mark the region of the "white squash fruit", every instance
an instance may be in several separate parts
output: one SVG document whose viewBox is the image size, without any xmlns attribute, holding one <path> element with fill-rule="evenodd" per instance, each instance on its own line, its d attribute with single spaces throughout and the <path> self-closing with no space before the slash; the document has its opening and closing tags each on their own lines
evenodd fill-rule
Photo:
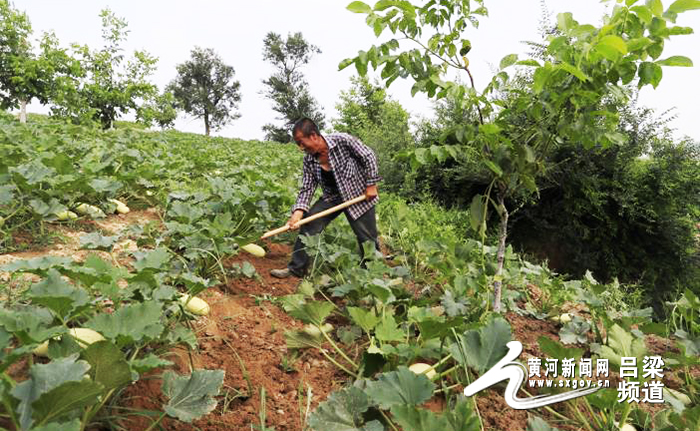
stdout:
<svg viewBox="0 0 700 431">
<path fill-rule="evenodd" d="M 69 333 L 82 348 L 84 348 L 91 344 L 96 343 L 94 342 L 105 340 L 104 336 L 97 332 L 91 329 L 85 328 L 70 328 Z"/>
<path fill-rule="evenodd" d="M 56 213 L 57 218 L 62 221 L 71 220 L 77 219 L 78 215 L 75 212 L 67 210 L 60 212 Z"/>
<path fill-rule="evenodd" d="M 33 353 L 38 356 L 44 357 L 48 357 L 48 352 L 49 340 L 46 340 L 33 350 Z"/>
<path fill-rule="evenodd" d="M 556 316 L 554 316 L 550 317 L 550 320 L 564 324 L 571 322 L 572 318 L 572 315 L 568 313 L 563 313 L 563 314 Z"/>
<path fill-rule="evenodd" d="M 124 203 L 118 200 L 114 199 L 108 199 L 108 201 L 116 205 L 116 211 L 121 214 L 125 214 L 130 212 L 130 210 L 128 206 Z"/>
<path fill-rule="evenodd" d="M 322 337 L 320 329 L 316 325 L 310 324 L 304 325 L 303 332 L 312 337 Z M 328 323 L 322 325 L 323 332 L 327 333 L 333 330 L 333 326 Z"/>
<path fill-rule="evenodd" d="M 84 203 L 79 204 L 75 210 L 79 213 L 84 215 L 88 215 L 94 218 L 99 218 L 106 217 L 105 213 L 99 208 L 95 206 Z"/>
<path fill-rule="evenodd" d="M 208 315 L 210 312 L 210 307 L 208 303 L 200 298 L 195 296 L 191 297 L 187 294 L 181 294 L 179 301 L 185 308 L 189 312 L 196 315 Z"/>
<path fill-rule="evenodd" d="M 91 329 L 85 328 L 73 328 L 69 329 L 70 336 L 72 336 L 81 348 L 85 348 L 89 345 L 99 341 L 105 340 L 105 337 L 99 333 Z M 33 353 L 38 356 L 47 357 L 48 355 L 49 340 L 46 340 L 33 350 Z M 58 342 L 61 338 L 58 336 L 53 338 Z"/>
<path fill-rule="evenodd" d="M 436 376 L 436 372 L 432 365 L 424 363 L 415 363 L 408 367 L 410 371 L 416 374 L 424 374 L 431 380 Z"/>
<path fill-rule="evenodd" d="M 687 405 L 691 404 L 692 400 L 685 394 L 673 389 L 664 386 L 663 391 L 668 393 L 680 401 L 683 405 L 687 406 Z"/>
<path fill-rule="evenodd" d="M 255 256 L 260 258 L 265 257 L 266 252 L 263 248 L 255 244 L 250 243 L 240 248 L 244 249 L 243 250 Z"/>
</svg>

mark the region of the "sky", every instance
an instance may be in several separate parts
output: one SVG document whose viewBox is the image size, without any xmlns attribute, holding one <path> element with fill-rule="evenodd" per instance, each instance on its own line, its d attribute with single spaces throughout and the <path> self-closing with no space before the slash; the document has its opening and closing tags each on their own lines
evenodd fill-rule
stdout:
<svg viewBox="0 0 700 431">
<path fill-rule="evenodd" d="M 352 13 L 346 9 L 351 0 L 227 0 L 47 0 L 13 0 L 14 8 L 27 12 L 36 38 L 46 31 L 54 31 L 64 47 L 73 42 L 89 45 L 93 49 L 102 47 L 100 11 L 107 7 L 128 22 L 129 36 L 123 47 L 128 58 L 134 50 L 145 50 L 158 58 L 157 70 L 150 80 L 162 90 L 176 75 L 176 65 L 188 60 L 193 47 L 212 48 L 224 61 L 235 68 L 235 78 L 241 85 L 240 118 L 211 134 L 242 139 L 264 139 L 262 126 L 268 123 L 280 124 L 271 102 L 261 94 L 264 89 L 262 81 L 273 73 L 273 67 L 262 59 L 263 41 L 267 32 L 275 32 L 285 37 L 290 33 L 301 32 L 305 39 L 322 49 L 303 70 L 312 95 L 318 100 L 328 120 L 337 116 L 336 106 L 341 91 L 350 88 L 350 77 L 357 74 L 353 66 L 338 72 L 338 64 L 343 60 L 382 42 L 364 22 L 365 15 Z M 490 16 L 482 18 L 478 29 L 470 28 L 463 36 L 471 40 L 473 48 L 469 55 L 470 65 L 477 89 L 481 90 L 490 80 L 501 59 L 507 54 L 516 53 L 525 59 L 528 48 L 522 41 L 541 41 L 538 31 L 543 1 L 554 21 L 558 12 L 571 12 L 579 23 L 599 24 L 605 12 L 611 10 L 614 1 L 602 3 L 596 0 L 485 0 Z M 662 81 L 655 90 L 647 85 L 641 92 L 640 103 L 662 112 L 673 107 L 677 117 L 670 125 L 679 137 L 686 135 L 700 141 L 700 123 L 697 119 L 696 97 L 700 96 L 700 33 L 667 40 L 662 58 L 674 55 L 684 55 L 691 58 L 696 66 L 691 68 L 664 67 Z M 399 79 L 390 86 L 387 92 L 416 118 L 432 116 L 432 102 L 420 94 L 410 97 L 411 81 Z M 177 130 L 204 133 L 203 120 L 181 114 L 175 124 Z M 675 25 L 689 26 L 700 32 L 700 9 L 682 14 Z M 28 107 L 29 112 L 45 113 L 49 110 L 35 102 Z M 670 0 L 664 0 L 664 8 L 671 4 Z"/>
</svg>

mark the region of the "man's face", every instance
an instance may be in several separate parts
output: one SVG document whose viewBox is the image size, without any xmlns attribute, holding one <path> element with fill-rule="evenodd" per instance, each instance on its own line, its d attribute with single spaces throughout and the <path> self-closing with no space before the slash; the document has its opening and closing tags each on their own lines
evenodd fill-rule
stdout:
<svg viewBox="0 0 700 431">
<path fill-rule="evenodd" d="M 318 156 L 318 152 L 322 149 L 323 140 L 320 136 L 313 133 L 310 135 L 305 137 L 301 132 L 294 133 L 294 139 L 297 144 L 301 150 L 316 157 Z"/>
</svg>

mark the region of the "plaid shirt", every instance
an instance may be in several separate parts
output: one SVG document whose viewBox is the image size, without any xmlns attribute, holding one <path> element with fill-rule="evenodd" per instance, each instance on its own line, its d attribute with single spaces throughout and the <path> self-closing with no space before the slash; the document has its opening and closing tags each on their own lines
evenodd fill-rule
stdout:
<svg viewBox="0 0 700 431">
<path fill-rule="evenodd" d="M 323 136 L 328 146 L 328 159 L 340 194 L 335 193 L 323 182 L 321 172 L 321 163 L 312 155 L 306 154 L 303 160 L 303 171 L 301 188 L 292 212 L 298 209 L 309 211 L 311 199 L 318 185 L 321 185 L 323 191 L 322 200 L 329 202 L 342 200 L 343 202 L 365 194 L 366 188 L 377 183 L 381 179 L 378 173 L 377 160 L 373 151 L 358 139 L 346 133 L 337 133 Z M 366 200 L 353 205 L 348 208 L 349 214 L 353 220 L 358 218 L 377 203 L 378 196 L 370 201 Z"/>
</svg>

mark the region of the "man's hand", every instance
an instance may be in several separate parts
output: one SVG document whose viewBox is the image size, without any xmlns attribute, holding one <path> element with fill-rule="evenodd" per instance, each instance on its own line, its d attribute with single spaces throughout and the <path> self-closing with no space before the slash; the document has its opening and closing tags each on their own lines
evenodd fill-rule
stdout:
<svg viewBox="0 0 700 431">
<path fill-rule="evenodd" d="M 371 185 L 366 188 L 366 190 L 365 194 L 367 198 L 368 202 L 369 201 L 377 197 L 378 193 L 377 187 L 376 184 L 375 185 Z"/>
<path fill-rule="evenodd" d="M 290 228 L 290 230 L 295 230 L 298 228 L 297 223 L 302 219 L 304 212 L 301 210 L 296 210 L 292 215 L 288 221 L 287 224 Z"/>
</svg>

